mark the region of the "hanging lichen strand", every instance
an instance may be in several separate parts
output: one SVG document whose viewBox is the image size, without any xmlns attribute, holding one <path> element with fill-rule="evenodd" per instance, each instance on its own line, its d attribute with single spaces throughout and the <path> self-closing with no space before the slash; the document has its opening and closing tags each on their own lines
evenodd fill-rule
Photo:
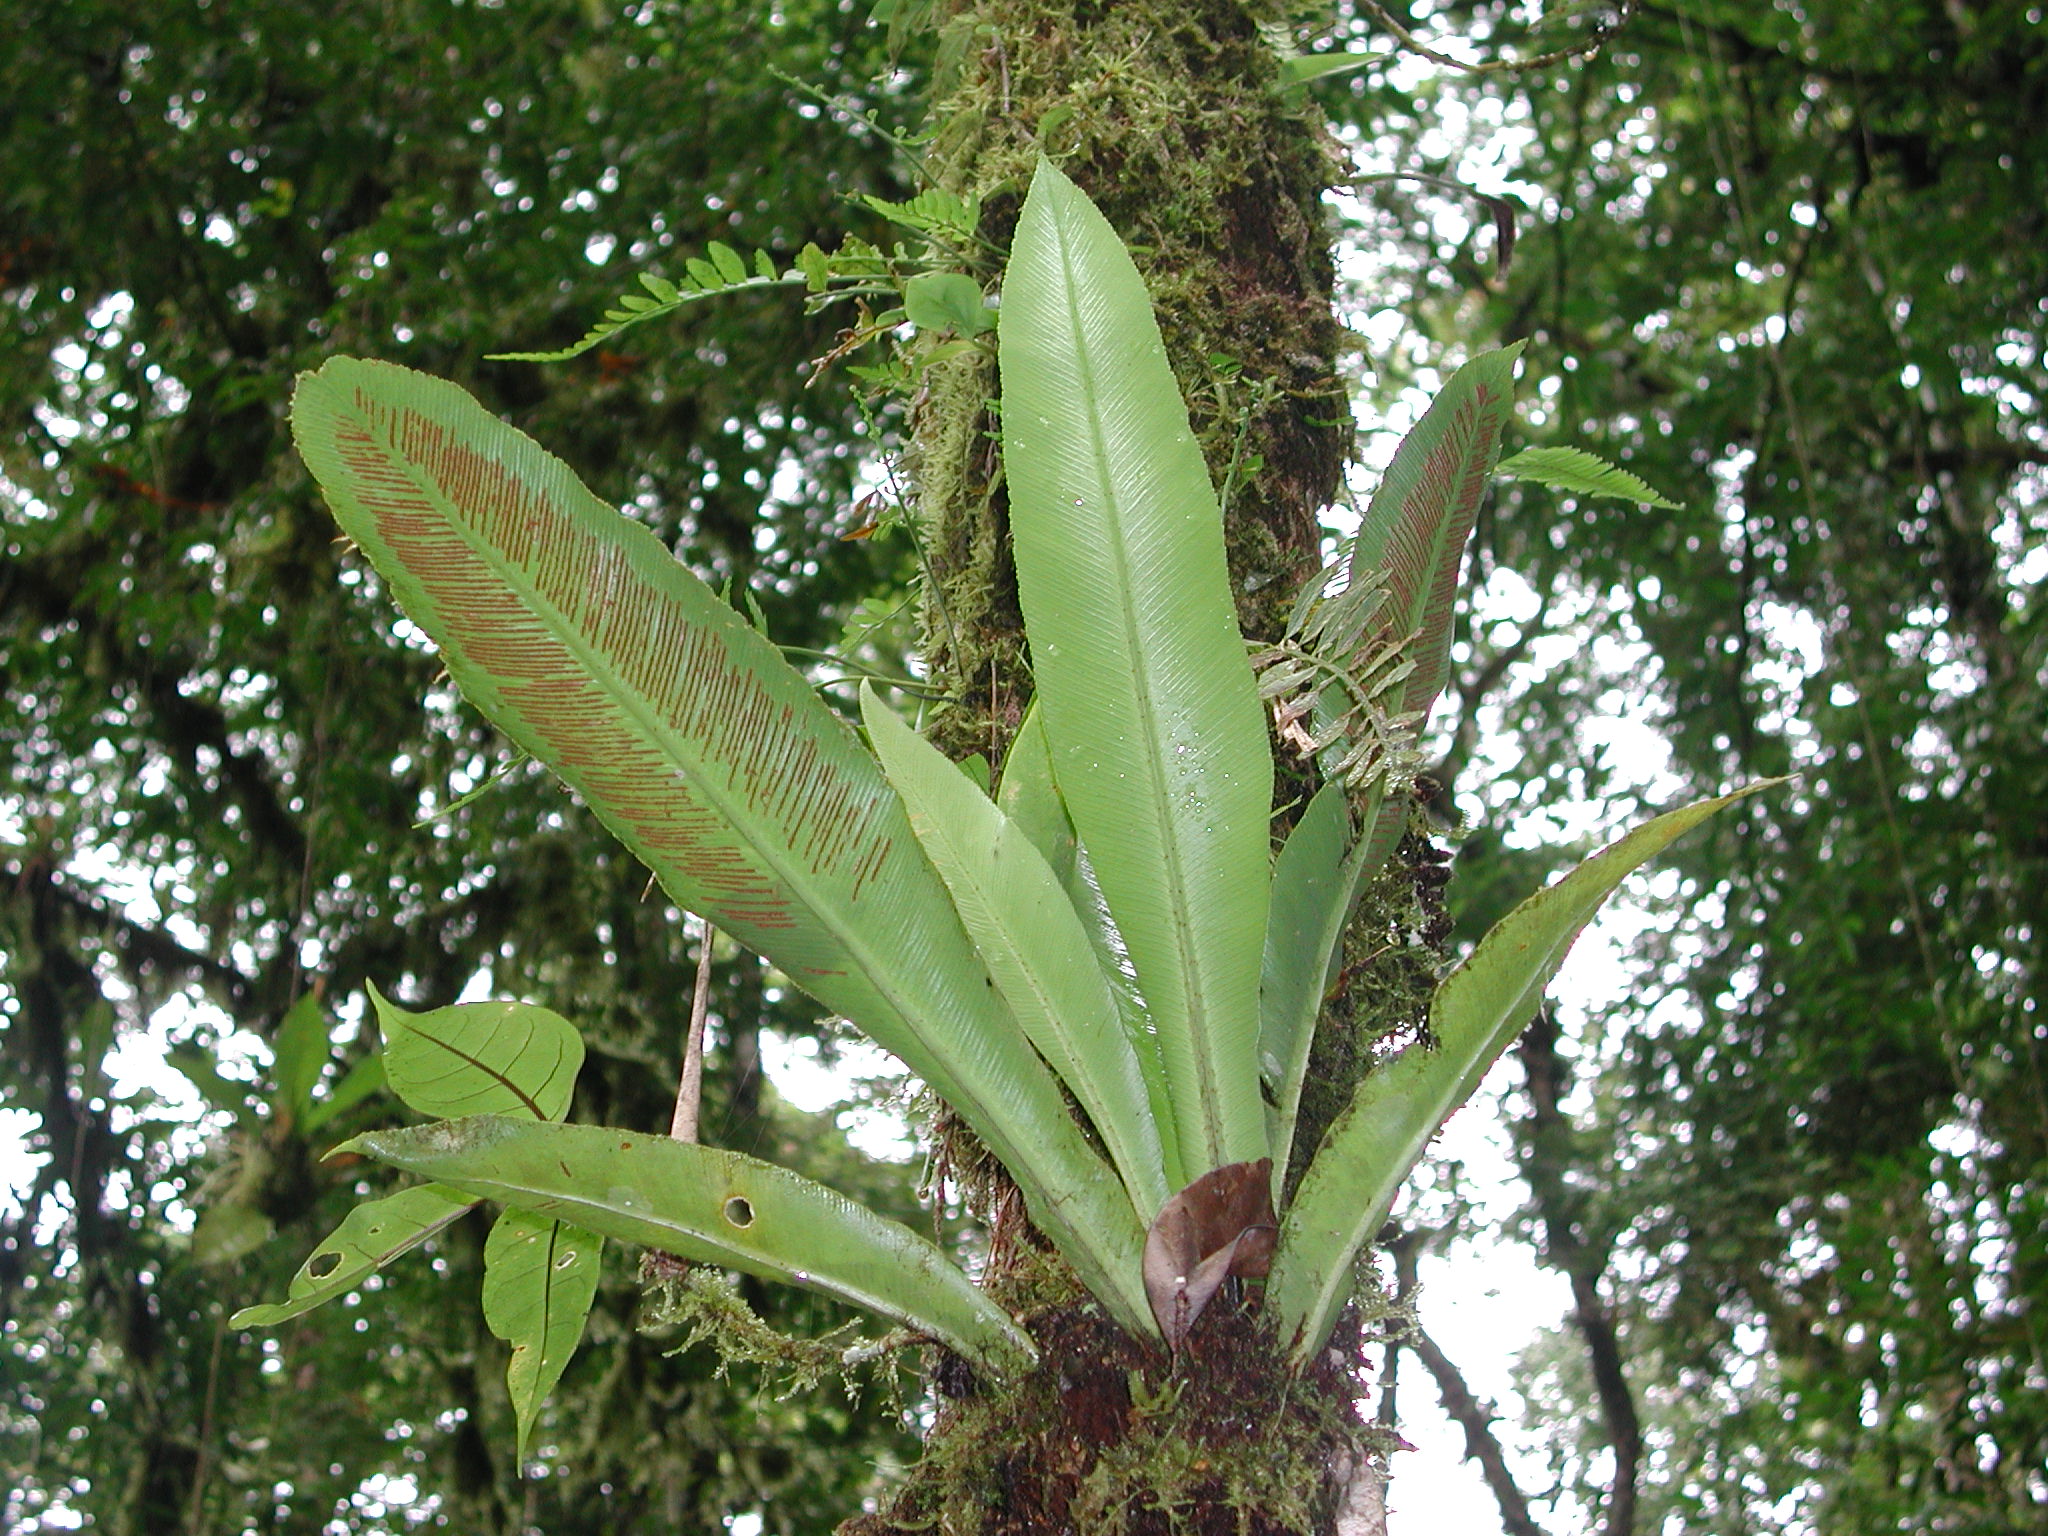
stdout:
<svg viewBox="0 0 2048 1536">
<path fill-rule="evenodd" d="M 983 236 L 1004 250 L 1037 155 L 1047 153 L 1092 196 L 1131 247 L 1155 301 L 1169 356 L 1226 510 L 1226 541 L 1241 625 L 1248 637 L 1278 636 L 1292 590 L 1317 565 L 1318 515 L 1335 495 L 1352 434 L 1335 362 L 1340 330 L 1331 312 L 1332 270 L 1320 195 L 1334 168 L 1306 107 L 1279 94 L 1273 56 L 1257 30 L 1265 9 L 1224 0 L 1131 0 L 1113 5 L 984 0 L 952 15 L 938 37 L 929 167 L 948 190 L 981 198 Z M 990 402 L 997 391 L 992 361 L 966 353 L 931 367 L 913 413 L 913 458 L 919 513 L 931 545 L 938 591 L 927 619 L 927 664 L 957 704 L 934 722 L 933 739 L 954 757 L 1003 748 L 1030 696 Z"/>
</svg>

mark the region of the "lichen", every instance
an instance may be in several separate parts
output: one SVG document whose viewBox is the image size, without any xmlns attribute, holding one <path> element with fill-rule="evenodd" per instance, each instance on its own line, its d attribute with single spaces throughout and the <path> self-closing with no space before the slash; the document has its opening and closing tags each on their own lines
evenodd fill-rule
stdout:
<svg viewBox="0 0 2048 1536">
<path fill-rule="evenodd" d="M 894 1356 L 921 1341 L 906 1332 L 871 1340 L 853 1337 L 853 1324 L 820 1338 L 800 1338 L 781 1333 L 759 1317 L 742 1296 L 736 1279 L 724 1270 L 651 1253 L 643 1263 L 645 1326 L 651 1330 L 683 1329 L 683 1336 L 667 1353 L 676 1355 L 705 1342 L 719 1355 L 718 1375 L 725 1376 L 735 1364 L 758 1368 L 778 1399 L 813 1391 L 821 1382 L 836 1376 L 850 1396 L 856 1394 L 863 1375 L 879 1375 L 891 1398 L 899 1393 Z"/>
</svg>

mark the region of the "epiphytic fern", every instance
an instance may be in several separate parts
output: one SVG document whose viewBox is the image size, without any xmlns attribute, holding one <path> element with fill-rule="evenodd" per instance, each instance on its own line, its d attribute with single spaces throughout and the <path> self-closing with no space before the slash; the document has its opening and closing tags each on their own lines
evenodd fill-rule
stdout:
<svg viewBox="0 0 2048 1536">
<path fill-rule="evenodd" d="M 751 265 L 737 250 L 717 240 L 709 243 L 706 256 L 687 258 L 683 277 L 673 280 L 644 272 L 638 279 L 646 293 L 626 293 L 576 342 L 561 350 L 494 353 L 494 360 L 557 362 L 580 355 L 629 327 L 664 316 L 699 300 L 743 290 L 779 286 L 801 286 L 812 297 L 834 296 L 835 283 L 871 284 L 877 279 L 888 280 L 889 261 L 870 243 L 849 237 L 837 252 L 827 253 L 814 243 L 805 245 L 793 264 L 780 273 L 770 253 L 756 250 Z"/>
<path fill-rule="evenodd" d="M 1255 652 L 1251 660 L 1260 673 L 1260 695 L 1270 702 L 1279 738 L 1306 758 L 1317 760 L 1326 778 L 1344 782 L 1353 795 L 1364 795 L 1383 774 L 1395 788 L 1405 787 L 1420 766 L 1414 741 L 1423 713 L 1401 708 L 1402 685 L 1416 668 L 1407 650 L 1417 636 L 1393 630 L 1385 574 L 1377 569 L 1357 569 L 1348 549 L 1309 579 L 1295 602 L 1282 640 Z M 1347 566 L 1350 571 L 1339 591 L 1329 589 Z"/>
<path fill-rule="evenodd" d="M 870 195 L 862 196 L 861 202 L 887 219 L 964 253 L 979 242 L 980 199 L 972 197 L 963 197 L 933 186 L 905 202 L 894 202 Z"/>
</svg>

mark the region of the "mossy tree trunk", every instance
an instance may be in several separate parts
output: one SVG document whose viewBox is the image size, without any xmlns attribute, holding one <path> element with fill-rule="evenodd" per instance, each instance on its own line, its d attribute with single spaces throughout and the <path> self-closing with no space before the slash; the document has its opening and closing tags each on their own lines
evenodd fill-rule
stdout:
<svg viewBox="0 0 2048 1536">
<path fill-rule="evenodd" d="M 1048 152 L 1094 198 L 1132 250 L 1152 292 L 1170 357 L 1226 508 L 1226 541 L 1241 625 L 1248 638 L 1277 638 L 1294 591 L 1319 562 L 1319 514 L 1335 497 L 1351 442 L 1347 396 L 1337 377 L 1332 255 L 1321 198 L 1339 167 L 1309 110 L 1276 90 L 1276 59 L 1258 28 L 1279 13 L 1237 0 L 983 0 L 960 6 L 941 32 L 930 164 L 944 187 L 982 199 L 984 237 L 1005 251 L 1036 156 Z M 1291 1380 L 1247 1296 L 1211 1307 L 1178 1362 L 1124 1334 L 1091 1305 L 1021 1216 L 1021 1202 L 955 1127 L 940 1149 L 991 1225 L 988 1284 L 1038 1336 L 1043 1364 L 1029 1381 L 994 1388 L 952 1361 L 937 1374 L 943 1409 L 920 1465 L 888 1510 L 849 1523 L 848 1536 L 909 1532 L 1299 1532 L 1372 1528 L 1371 1431 L 1359 1420 L 1361 1325 L 1353 1316 L 1315 1371 Z M 997 388 L 993 362 L 972 353 L 930 367 L 911 418 L 917 507 L 936 577 L 926 615 L 927 664 L 955 703 L 937 716 L 931 734 L 955 758 L 983 752 L 997 766 L 1031 694 L 991 402 Z M 1286 807 L 1311 787 L 1307 769 L 1281 758 L 1278 803 Z M 1322 1032 L 1349 1042 L 1379 1029 L 1341 1009 Z"/>
</svg>

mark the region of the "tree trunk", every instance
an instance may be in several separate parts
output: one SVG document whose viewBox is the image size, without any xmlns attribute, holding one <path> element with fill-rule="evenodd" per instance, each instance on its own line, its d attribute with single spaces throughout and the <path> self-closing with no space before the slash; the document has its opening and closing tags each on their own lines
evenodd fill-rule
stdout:
<svg viewBox="0 0 2048 1536">
<path fill-rule="evenodd" d="M 1170 358 L 1226 509 L 1226 542 L 1241 626 L 1248 637 L 1278 637 L 1295 588 L 1319 563 L 1319 512 L 1334 499 L 1351 440 L 1347 395 L 1337 376 L 1331 257 L 1320 197 L 1336 166 L 1311 114 L 1276 90 L 1276 60 L 1257 30 L 1266 11 L 1234 0 L 980 0 L 946 21 L 939 42 L 931 168 L 946 189 L 982 199 L 984 237 L 1005 250 L 1037 155 L 1048 153 L 1092 196 L 1131 248 L 1151 290 Z M 995 1386 L 951 1359 L 936 1374 L 943 1403 L 923 1460 L 888 1508 L 847 1523 L 844 1536 L 913 1532 L 1377 1532 L 1383 1529 L 1383 1430 L 1367 1427 L 1356 1406 L 1366 1391 L 1356 1315 L 1311 1370 L 1294 1379 L 1239 1281 L 1203 1317 L 1180 1359 L 1125 1334 L 1101 1314 L 1026 1220 L 1013 1188 L 956 1126 L 942 1126 L 939 1158 L 984 1213 L 992 1238 L 985 1284 L 1034 1332 L 1043 1358 L 1030 1379 Z M 997 766 L 1031 693 L 990 401 L 998 389 L 992 361 L 975 352 L 934 363 L 912 410 L 915 511 L 934 570 L 924 628 L 931 675 L 957 702 L 938 716 L 931 734 L 956 759 L 982 752 Z M 1308 768 L 1279 759 L 1279 804 L 1291 805 L 1311 786 Z"/>
</svg>

